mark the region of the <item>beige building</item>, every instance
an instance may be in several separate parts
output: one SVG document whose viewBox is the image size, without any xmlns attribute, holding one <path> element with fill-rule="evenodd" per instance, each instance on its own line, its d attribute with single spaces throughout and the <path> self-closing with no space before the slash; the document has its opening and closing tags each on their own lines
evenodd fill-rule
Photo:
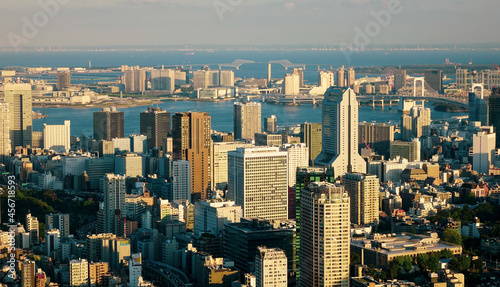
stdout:
<svg viewBox="0 0 500 287">
<path fill-rule="evenodd" d="M 256 147 L 252 148 L 239 148 L 235 151 L 229 152 L 228 173 L 228 198 L 234 201 L 243 208 L 243 217 L 259 218 L 272 220 L 284 220 L 288 219 L 288 173 L 287 160 L 288 156 L 287 152 L 280 151 L 278 147 Z"/>
<path fill-rule="evenodd" d="M 408 114 L 403 114 L 401 120 L 401 131 L 403 140 L 410 140 L 414 138 L 418 138 L 428 136 L 430 135 L 431 115 L 431 111 L 429 108 L 425 108 L 421 106 L 411 108 L 409 116 Z"/>
<path fill-rule="evenodd" d="M 89 273 L 88 275 L 89 266 L 88 261 L 85 259 L 74 259 L 69 262 L 70 283 L 69 287 L 81 287 L 88 286 L 89 282 Z"/>
<path fill-rule="evenodd" d="M 35 274 L 36 270 L 35 267 L 35 261 L 26 260 L 21 263 L 22 283 L 22 287 L 35 287 Z"/>
<path fill-rule="evenodd" d="M 234 151 L 238 148 L 252 147 L 254 145 L 241 142 L 217 142 L 213 144 L 213 169 L 212 186 L 216 189 L 225 189 L 228 179 L 228 151 Z"/>
<path fill-rule="evenodd" d="M 380 185 L 377 176 L 357 173 L 347 173 L 343 178 L 343 182 L 350 198 L 350 215 L 351 223 L 358 225 L 378 225 L 379 219 L 379 197 L 380 193 L 379 189 Z"/>
<path fill-rule="evenodd" d="M 107 277 L 111 276 L 109 268 L 109 263 L 107 262 L 94 262 L 89 264 L 89 268 L 88 272 L 89 278 L 89 282 L 91 286 L 102 286 L 105 282 L 105 277 Z"/>
<path fill-rule="evenodd" d="M 159 70 L 152 70 L 151 73 L 151 90 L 156 91 L 166 91 L 173 92 L 175 88 L 175 70 L 169 69 L 163 69 Z"/>
<path fill-rule="evenodd" d="M 287 272 L 287 259 L 286 255 L 284 251 L 278 248 L 267 248 L 264 246 L 259 246 L 257 249 L 257 253 L 255 257 L 255 265 L 256 287 L 265 287 L 269 286 L 280 287 L 288 287 Z"/>
<path fill-rule="evenodd" d="M 3 163 L 4 157 L 10 155 L 11 151 L 10 129 L 9 112 L 8 104 L 0 102 L 0 163 Z"/>
<path fill-rule="evenodd" d="M 146 90 L 146 70 L 141 69 L 137 68 L 133 68 L 125 71 L 124 77 L 123 81 L 125 86 L 125 92 L 128 93 L 140 93 Z"/>
<path fill-rule="evenodd" d="M 247 103 L 236 102 L 234 105 L 234 133 L 235 139 L 244 139 L 242 140 L 251 139 L 255 139 L 255 133 L 262 133 L 261 120 L 261 104 L 254 102 L 245 102 Z"/>
<path fill-rule="evenodd" d="M 18 146 L 31 146 L 32 135 L 31 134 L 33 129 L 32 118 L 32 92 L 30 84 L 6 84 L 4 87 L 4 102 L 8 104 L 9 110 L 10 138 L 13 151 Z"/>
<path fill-rule="evenodd" d="M 128 153 L 125 155 L 120 155 L 115 157 L 115 173 L 120 175 L 134 177 L 139 176 L 143 176 L 143 162 L 142 157 L 134 153 Z"/>
<path fill-rule="evenodd" d="M 314 161 L 319 154 L 321 153 L 322 149 L 322 123 L 305 123 L 301 125 L 301 141 L 306 144 L 309 149 L 310 166 L 313 166 Z"/>
<path fill-rule="evenodd" d="M 349 212 L 350 208 L 349 197 L 344 187 L 324 182 L 314 182 L 301 191 L 301 244 L 299 253 L 301 269 L 300 286 L 332 286 L 349 287 L 350 233 L 350 219 Z"/>
<path fill-rule="evenodd" d="M 421 153 L 421 145 L 420 140 L 416 139 L 410 142 L 402 141 L 397 141 L 391 142 L 390 147 L 390 158 L 395 159 L 398 157 L 406 159 L 410 162 L 420 161 Z"/>
</svg>

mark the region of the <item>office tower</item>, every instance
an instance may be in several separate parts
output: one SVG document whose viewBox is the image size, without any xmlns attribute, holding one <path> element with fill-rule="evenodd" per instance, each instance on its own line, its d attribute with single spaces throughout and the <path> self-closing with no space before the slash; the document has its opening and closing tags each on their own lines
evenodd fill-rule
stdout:
<svg viewBox="0 0 500 287">
<path fill-rule="evenodd" d="M 394 90 L 397 91 L 405 87 L 406 87 L 406 70 L 396 70 L 394 73 Z"/>
<path fill-rule="evenodd" d="M 116 235 L 111 233 L 100 233 L 102 234 L 97 234 L 87 235 L 87 238 L 85 254 L 86 258 L 91 262 L 95 262 L 100 261 L 103 259 L 102 255 L 103 249 L 102 251 L 103 241 L 116 238 Z"/>
<path fill-rule="evenodd" d="M 213 175 L 212 179 L 213 181 L 212 186 L 219 190 L 227 190 L 228 174 L 228 151 L 234 151 L 238 148 L 249 147 L 253 146 L 252 144 L 248 144 L 241 142 L 218 142 L 213 144 L 213 150 L 212 154 L 213 158 Z"/>
<path fill-rule="evenodd" d="M 160 70 L 152 70 L 151 73 L 151 90 L 156 91 L 169 91 L 171 94 L 175 89 L 175 71 L 171 69 L 167 69 L 167 70 L 162 69 Z"/>
<path fill-rule="evenodd" d="M 0 163 L 4 163 L 4 159 L 10 155 L 11 151 L 10 128 L 9 113 L 9 109 L 8 104 L 0 102 Z"/>
<path fill-rule="evenodd" d="M 134 69 L 129 69 L 125 71 L 123 80 L 125 87 L 125 92 L 128 93 L 140 93 L 146 90 L 146 70 L 139 69 L 137 68 L 132 68 Z"/>
<path fill-rule="evenodd" d="M 88 286 L 89 282 L 88 265 L 89 267 L 88 261 L 85 259 L 74 259 L 69 262 L 70 287 L 81 287 Z"/>
<path fill-rule="evenodd" d="M 243 206 L 243 217 L 285 220 L 288 218 L 288 191 L 287 152 L 279 151 L 279 147 L 257 147 L 253 148 L 239 148 L 228 153 L 229 160 L 228 175 L 228 198 L 235 201 L 237 205 Z"/>
<path fill-rule="evenodd" d="M 313 168 L 309 167 L 307 168 L 297 169 L 296 175 L 295 196 L 289 197 L 289 205 L 291 209 L 289 213 L 289 219 L 295 219 L 296 225 L 296 240 L 295 244 L 297 252 L 294 254 L 298 266 L 296 272 L 296 277 L 298 281 L 300 277 L 300 261 L 299 256 L 300 252 L 301 232 L 301 191 L 309 186 L 313 182 L 324 182 L 335 183 L 335 177 L 331 168 L 323 168 L 317 167 Z"/>
<path fill-rule="evenodd" d="M 245 102 L 247 103 L 236 102 L 234 105 L 234 123 L 235 139 L 255 139 L 255 133 L 261 133 L 261 104 L 254 102 Z"/>
<path fill-rule="evenodd" d="M 278 248 L 267 248 L 264 246 L 259 246 L 257 249 L 258 251 L 255 258 L 255 264 L 256 286 L 259 287 L 273 286 L 280 287 L 288 287 L 287 272 L 287 259 L 286 255 L 284 251 Z"/>
<path fill-rule="evenodd" d="M 61 91 L 62 90 L 68 89 L 71 85 L 71 76 L 70 72 L 61 72 L 57 74 L 57 90 Z"/>
<path fill-rule="evenodd" d="M 234 72 L 230 70 L 221 70 L 220 73 L 220 86 L 234 86 Z"/>
<path fill-rule="evenodd" d="M 36 271 L 35 266 L 35 262 L 30 260 L 26 260 L 21 263 L 22 283 L 22 287 L 35 287 L 35 273 Z"/>
<path fill-rule="evenodd" d="M 271 116 L 264 119 L 264 131 L 268 133 L 273 133 L 277 132 L 277 119 L 276 115 L 271 115 Z"/>
<path fill-rule="evenodd" d="M 104 177 L 103 189 L 104 197 L 104 222 L 103 227 L 105 233 L 111 233 L 119 235 L 123 233 L 123 230 L 121 224 L 122 218 L 125 217 L 126 212 L 125 207 L 125 198 L 126 190 L 125 177 L 120 176 L 111 174 L 106 174 Z"/>
<path fill-rule="evenodd" d="M 430 136 L 431 114 L 431 110 L 420 106 L 411 108 L 409 115 L 403 113 L 401 120 L 401 131 L 403 140 L 410 140 L 414 138 L 418 138 L 423 137 Z"/>
<path fill-rule="evenodd" d="M 52 230 L 46 230 L 45 233 L 45 246 L 46 256 L 55 259 L 55 254 L 57 250 L 58 252 L 60 245 L 60 239 L 61 235 L 59 230 L 55 229 L 50 229 Z"/>
<path fill-rule="evenodd" d="M 31 84 L 6 84 L 4 87 L 4 102 L 8 105 L 9 113 L 10 135 L 12 150 L 19 146 L 31 146 L 32 142 L 32 131 L 33 127 L 32 120 L 32 99 Z"/>
<path fill-rule="evenodd" d="M 98 191 L 102 192 L 103 188 L 102 184 L 104 175 L 110 173 L 115 174 L 115 160 L 112 158 L 87 158 L 85 162 L 85 170 L 89 178 L 90 184 L 90 189 L 94 191 Z"/>
<path fill-rule="evenodd" d="M 292 74 L 285 74 L 285 75 L 282 87 L 282 93 L 285 95 L 299 95 L 300 91 L 300 78 L 299 74 L 294 73 Z"/>
<path fill-rule="evenodd" d="M 349 287 L 350 236 L 350 219 L 349 210 L 350 208 L 349 197 L 342 186 L 337 186 L 330 183 L 311 183 L 308 188 L 302 190 L 301 199 L 301 237 L 300 260 L 301 267 L 300 286 L 336 286 Z"/>
<path fill-rule="evenodd" d="M 141 253 L 135 253 L 137 254 L 132 254 L 129 261 L 129 286 L 139 286 L 139 280 L 141 276 L 142 278 L 142 258 Z"/>
<path fill-rule="evenodd" d="M 191 201 L 191 165 L 189 161 L 185 160 L 179 160 L 173 161 L 172 168 L 172 198 L 168 198 L 174 202 Z"/>
<path fill-rule="evenodd" d="M 391 142 L 390 147 L 390 159 L 394 159 L 398 157 L 407 159 L 409 162 L 420 161 L 421 157 L 421 143 L 417 138 L 412 141 L 408 142 L 401 141 L 397 141 Z"/>
<path fill-rule="evenodd" d="M 228 258 L 234 261 L 235 267 L 243 273 L 249 273 L 255 261 L 255 257 L 258 253 L 258 246 L 265 246 L 268 248 L 278 248 L 284 251 L 286 255 L 289 280 L 295 272 L 297 265 L 294 257 L 295 247 L 294 225 L 285 225 L 273 224 L 272 221 L 256 218 L 241 218 L 240 223 L 229 223 L 225 225 L 223 241 L 224 258 Z"/>
<path fill-rule="evenodd" d="M 441 70 L 437 70 L 429 69 L 431 70 L 426 70 L 424 73 L 425 81 L 433 90 L 439 93 L 443 92 L 442 76 L 442 72 Z"/>
<path fill-rule="evenodd" d="M 487 126 L 489 123 L 489 114 L 488 105 L 485 100 L 483 96 L 483 92 L 479 97 L 473 92 L 469 94 L 469 122 L 477 121 L 481 122 L 482 127 L 483 126 Z"/>
<path fill-rule="evenodd" d="M 93 263 L 89 263 L 89 271 L 88 269 L 89 277 L 89 283 L 93 286 L 103 286 L 105 281 L 104 282 L 105 278 L 106 277 L 110 276 L 109 263 L 107 262 L 91 262 Z M 88 260 L 91 261 L 93 260 Z"/>
<path fill-rule="evenodd" d="M 105 140 L 110 141 L 115 138 L 124 138 L 124 112 L 117 111 L 115 106 L 110 109 L 105 107 L 102 111 L 93 113 L 93 124 L 94 138 L 96 141 Z"/>
<path fill-rule="evenodd" d="M 30 235 L 30 244 L 31 246 L 40 244 L 39 243 L 39 223 L 37 218 L 31 216 L 31 212 L 26 215 L 26 230 Z"/>
<path fill-rule="evenodd" d="M 366 163 L 362 157 L 358 154 L 358 115 L 359 103 L 353 90 L 349 88 L 348 89 L 330 88 L 325 94 L 325 99 L 323 100 L 322 147 L 322 151 L 315 160 L 315 164 L 322 166 L 332 166 L 336 177 L 342 176 L 347 172 L 360 172 L 364 173 L 366 170 Z"/>
<path fill-rule="evenodd" d="M 342 67 L 337 70 L 337 86 L 340 87 L 346 87 L 345 73 L 345 69 L 343 65 Z"/>
<path fill-rule="evenodd" d="M 126 155 L 120 155 L 115 157 L 115 173 L 119 175 L 134 177 L 139 176 L 143 176 L 143 158 L 134 153 L 127 153 Z"/>
<path fill-rule="evenodd" d="M 51 214 L 53 213 L 45 215 L 45 225 L 47 230 L 56 229 L 60 231 L 61 236 L 66 237 L 70 234 L 70 219 L 69 214 L 60 214 L 62 213 L 55 214 Z"/>
<path fill-rule="evenodd" d="M 131 254 L 131 248 L 130 239 L 120 238 L 116 238 L 112 239 L 104 239 L 102 242 L 102 251 L 101 253 L 103 262 L 109 262 L 111 268 L 114 272 L 118 272 L 121 268 L 121 266 L 124 266 L 127 260 Z"/>
<path fill-rule="evenodd" d="M 281 146 L 283 141 L 282 138 L 282 134 L 276 134 L 260 133 L 256 133 L 255 136 L 255 145 L 258 146 Z"/>
<path fill-rule="evenodd" d="M 195 202 L 194 215 L 194 234 L 199 235 L 208 232 L 216 236 L 218 236 L 223 229 L 226 223 L 235 223 L 240 222 L 240 220 L 243 215 L 242 206 L 236 205 L 234 201 L 226 200 L 220 200 L 212 199 L 210 200 Z"/>
<path fill-rule="evenodd" d="M 293 70 L 293 74 L 294 76 L 298 76 L 299 83 L 299 87 L 303 87 L 304 85 L 304 72 L 303 68 L 294 68 Z"/>
<path fill-rule="evenodd" d="M 50 125 L 44 124 L 43 133 L 43 138 L 44 146 L 43 144 L 44 149 L 54 150 L 54 151 L 62 153 L 69 152 L 70 148 L 70 121 L 66 120 L 63 125 Z"/>
<path fill-rule="evenodd" d="M 148 149 L 152 149 L 155 147 L 162 147 L 163 139 L 169 136 L 171 132 L 171 113 L 163 110 L 159 108 L 148 107 L 148 110 L 140 113 L 140 133 L 147 136 L 148 140 Z"/>
<path fill-rule="evenodd" d="M 394 135 L 395 131 L 394 126 L 383 123 L 377 123 L 379 124 L 362 122 L 363 123 L 359 123 L 358 134 L 359 141 L 358 143 L 360 148 L 369 148 L 375 151 L 380 155 L 385 155 L 383 156 L 388 157 L 390 152 L 390 143 L 394 141 Z"/>
<path fill-rule="evenodd" d="M 323 88 L 326 90 L 325 91 L 329 88 L 333 86 L 335 86 L 334 73 L 331 71 L 320 71 L 318 75 L 318 86 Z"/>
<path fill-rule="evenodd" d="M 355 71 L 352 67 L 347 70 L 346 81 L 347 88 L 348 87 L 353 87 L 355 83 Z"/>
<path fill-rule="evenodd" d="M 309 154 L 310 166 L 314 165 L 314 161 L 319 154 L 321 153 L 322 149 L 322 123 L 305 123 L 301 125 L 301 142 L 305 143 L 309 150 Z"/>
<path fill-rule="evenodd" d="M 350 215 L 351 223 L 358 225 L 378 225 L 379 219 L 379 197 L 380 193 L 379 189 L 380 187 L 379 180 L 376 175 L 371 175 L 356 173 L 348 173 L 343 178 L 343 183 L 350 199 Z"/>
<path fill-rule="evenodd" d="M 286 151 L 288 154 L 288 186 L 293 187 L 296 182 L 296 176 L 297 168 L 309 167 L 309 148 L 303 143 L 298 144 L 284 144 L 281 149 L 281 151 Z"/>
<path fill-rule="evenodd" d="M 473 165 L 472 163 L 473 170 L 477 171 L 480 174 L 489 174 L 489 168 L 494 164 L 495 160 L 495 146 L 496 134 L 492 132 L 485 131 L 481 131 L 473 135 Z"/>
<path fill-rule="evenodd" d="M 195 71 L 193 74 L 193 89 L 195 90 L 202 89 L 207 89 L 211 82 L 209 78 L 210 76 L 209 72 L 205 70 L 198 70 L 200 71 Z"/>
<path fill-rule="evenodd" d="M 176 113 L 173 117 L 173 150 L 174 160 L 188 160 L 191 164 L 191 187 L 192 201 L 194 202 L 200 199 L 205 199 L 208 193 L 211 189 L 212 163 L 211 152 L 211 118 L 207 113 L 197 112 L 189 112 L 187 113 Z"/>
<path fill-rule="evenodd" d="M 491 127 L 492 125 L 496 134 L 496 147 L 500 147 L 500 111 L 500 98 L 500 89 L 494 89 L 491 94 L 489 98 L 489 120 Z"/>
<path fill-rule="evenodd" d="M 148 140 L 147 136 L 143 135 L 130 135 L 129 140 L 130 146 L 130 150 L 135 153 L 144 154 L 148 153 Z"/>
</svg>

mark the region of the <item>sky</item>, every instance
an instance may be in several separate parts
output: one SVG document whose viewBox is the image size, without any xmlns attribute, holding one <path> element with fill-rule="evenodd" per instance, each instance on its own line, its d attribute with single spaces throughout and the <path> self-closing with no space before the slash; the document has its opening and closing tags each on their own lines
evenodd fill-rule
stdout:
<svg viewBox="0 0 500 287">
<path fill-rule="evenodd" d="M 75 46 L 181 45 L 281 45 L 304 45 L 320 47 L 324 45 L 350 45 L 367 47 L 386 44 L 407 45 L 499 43 L 498 30 L 500 26 L 500 0 L 282 0 L 27 0 L 1 0 L 0 5 L 0 47 Z"/>
</svg>

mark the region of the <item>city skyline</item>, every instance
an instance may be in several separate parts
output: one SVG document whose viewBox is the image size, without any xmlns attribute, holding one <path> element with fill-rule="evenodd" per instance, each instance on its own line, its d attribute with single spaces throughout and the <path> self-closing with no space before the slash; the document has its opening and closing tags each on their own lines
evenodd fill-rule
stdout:
<svg viewBox="0 0 500 287">
<path fill-rule="evenodd" d="M 12 38 L 16 36 L 20 47 L 48 45 L 57 46 L 102 46 L 155 45 L 307 45 L 311 46 L 355 44 L 358 31 L 366 31 L 368 23 L 379 23 L 379 29 L 374 29 L 365 45 L 398 44 L 406 45 L 495 43 L 491 36 L 495 32 L 494 27 L 500 22 L 494 13 L 499 6 L 498 1 L 488 0 L 478 2 L 448 0 L 439 2 L 427 0 L 415 2 L 395 0 L 385 1 L 363 0 L 351 0 L 330 2 L 314 0 L 290 1 L 237 1 L 219 0 L 211 1 L 145 0 L 74 1 L 60 0 L 49 0 L 29 3 L 10 0 L 4 3 L 4 8 L 0 13 L 0 34 L 4 35 L 0 43 L 1 48 L 12 46 Z M 182 28 L 164 31 L 164 26 L 173 27 L 183 22 Z M 325 35 L 323 27 L 335 27 L 329 35 Z M 36 28 L 29 31 L 25 27 L 28 21 Z M 463 18 L 475 18 L 474 22 L 463 22 Z M 205 33 L 208 29 L 219 33 Z M 260 21 L 255 21 L 255 15 L 259 15 Z M 391 15 L 380 18 L 374 15 Z M 305 21 L 291 21 L 291 19 L 302 19 Z M 426 21 L 421 21 L 424 14 Z"/>
</svg>

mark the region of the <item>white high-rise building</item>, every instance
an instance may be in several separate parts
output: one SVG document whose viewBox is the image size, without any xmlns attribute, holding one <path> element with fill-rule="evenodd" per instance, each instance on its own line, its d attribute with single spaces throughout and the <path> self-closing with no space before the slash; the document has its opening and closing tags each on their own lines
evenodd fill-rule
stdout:
<svg viewBox="0 0 500 287">
<path fill-rule="evenodd" d="M 220 231 L 224 229 L 224 224 L 229 223 L 238 223 L 243 215 L 241 206 L 235 205 L 235 201 L 228 201 L 211 199 L 213 200 L 199 201 L 195 203 L 194 216 L 194 234 L 200 235 L 205 232 L 209 232 L 218 237 Z"/>
<path fill-rule="evenodd" d="M 88 286 L 89 282 L 89 273 L 88 275 L 89 266 L 88 261 L 85 259 L 74 259 L 69 262 L 70 287 L 79 287 Z"/>
<path fill-rule="evenodd" d="M 105 233 L 112 233 L 117 234 L 120 226 L 118 222 L 121 218 L 125 216 L 126 212 L 126 206 L 125 202 L 126 192 L 126 188 L 125 177 L 111 174 L 106 174 L 104 177 L 103 189 L 104 197 L 104 217 L 103 228 Z"/>
<path fill-rule="evenodd" d="M 234 72 L 230 70 L 221 70 L 220 73 L 220 85 L 223 86 L 234 86 Z"/>
<path fill-rule="evenodd" d="M 282 93 L 286 95 L 299 95 L 300 91 L 300 78 L 299 74 L 295 73 L 293 74 L 285 74 L 285 75 L 282 88 Z"/>
<path fill-rule="evenodd" d="M 494 164 L 495 153 L 496 137 L 496 133 L 486 131 L 482 131 L 473 135 L 473 170 L 477 171 L 480 174 L 488 174 L 490 166 Z"/>
<path fill-rule="evenodd" d="M 284 251 L 278 248 L 267 248 L 260 245 L 257 249 L 257 253 L 255 257 L 255 265 L 256 287 L 265 287 L 269 286 L 280 287 L 288 287 L 287 280 L 287 259 L 286 255 Z"/>
<path fill-rule="evenodd" d="M 297 144 L 284 144 L 280 150 L 288 152 L 288 186 L 293 187 L 296 182 L 296 173 L 298 167 L 309 167 L 309 149 L 305 143 L 299 143 Z"/>
<path fill-rule="evenodd" d="M 300 286 L 328 286 L 349 287 L 350 238 L 350 217 L 349 210 L 350 208 L 349 197 L 342 186 L 337 186 L 333 184 L 324 182 L 314 182 L 301 191 L 301 231 L 300 252 L 299 256 L 301 268 Z"/>
<path fill-rule="evenodd" d="M 325 94 L 325 99 L 323 100 L 322 145 L 322 153 L 315 159 L 315 163 L 320 166 L 332 166 L 336 177 L 341 176 L 348 172 L 357 172 L 366 173 L 366 163 L 362 157 L 358 154 L 358 115 L 359 103 L 356 98 L 356 95 L 352 89 L 330 88 Z"/>
<path fill-rule="evenodd" d="M 143 158 L 134 153 L 128 153 L 125 155 L 115 156 L 115 173 L 120 175 L 133 177 L 138 176 L 143 176 Z"/>
<path fill-rule="evenodd" d="M 205 89 L 210 85 L 210 81 L 209 77 L 210 75 L 208 71 L 204 70 L 201 70 L 193 72 L 193 89 L 196 90 L 201 89 Z"/>
<path fill-rule="evenodd" d="M 52 257 L 54 260 L 55 252 L 59 249 L 60 245 L 60 231 L 56 229 L 53 229 L 45 231 L 45 242 L 46 254 L 48 257 Z"/>
<path fill-rule="evenodd" d="M 39 223 L 37 218 L 31 216 L 31 212 L 26 215 L 26 230 L 30 235 L 30 242 L 31 246 L 40 244 L 39 243 Z"/>
<path fill-rule="evenodd" d="M 134 67 L 134 68 L 126 70 L 124 74 L 123 81 L 123 82 L 125 86 L 125 92 L 128 93 L 140 93 L 146 90 L 146 70 L 141 69 L 137 67 Z"/>
<path fill-rule="evenodd" d="M 329 88 L 335 85 L 334 77 L 334 73 L 331 71 L 320 71 L 318 77 L 318 86 L 324 88 L 325 90 L 325 91 Z"/>
<path fill-rule="evenodd" d="M 168 91 L 173 92 L 175 88 L 175 70 L 169 69 L 163 69 L 159 70 L 152 70 L 151 73 L 151 90 L 162 91 Z M 184 78 L 185 80 L 185 75 Z"/>
<path fill-rule="evenodd" d="M 142 258 L 141 253 L 136 253 L 138 254 L 132 254 L 129 261 L 129 282 L 128 286 L 130 287 L 134 287 L 139 286 L 139 282 L 141 277 L 142 277 Z"/>
<path fill-rule="evenodd" d="M 54 151 L 62 153 L 70 151 L 70 121 L 66 120 L 63 125 L 50 125 L 44 124 L 43 133 L 44 149 L 54 150 Z"/>
<path fill-rule="evenodd" d="M 132 152 L 141 154 L 143 153 L 147 153 L 148 146 L 147 143 L 147 136 L 145 135 L 131 135 L 130 138 L 130 148 Z"/>
<path fill-rule="evenodd" d="M 213 172 L 212 181 L 213 179 L 212 187 L 215 187 L 217 189 L 224 190 L 226 187 L 228 179 L 228 152 L 236 150 L 238 148 L 251 147 L 254 145 L 241 142 L 215 142 L 212 147 L 213 149 L 212 155 L 213 157 Z"/>
<path fill-rule="evenodd" d="M 288 167 L 287 163 L 288 153 L 280 151 L 278 147 L 255 147 L 253 148 L 239 148 L 228 153 L 228 198 L 234 201 L 243 208 L 243 216 L 254 218 L 258 217 L 271 220 L 286 220 L 288 217 Z"/>
<path fill-rule="evenodd" d="M 254 102 L 245 102 L 247 103 L 235 102 L 233 111 L 234 121 L 234 135 L 235 139 L 255 139 L 255 133 L 261 133 L 262 129 L 261 116 L 261 104 Z"/>
<path fill-rule="evenodd" d="M 9 105 L 5 103 L 0 102 L 0 163 L 2 163 L 5 157 L 10 155 L 11 151 L 10 129 L 9 112 Z"/>
<path fill-rule="evenodd" d="M 428 136 L 430 135 L 431 115 L 431 109 L 420 106 L 416 106 L 411 109 L 409 115 L 403 113 L 401 120 L 401 128 L 402 136 L 403 140 L 410 140 L 414 138 L 418 138 Z"/>
<path fill-rule="evenodd" d="M 172 185 L 172 201 L 175 202 L 191 201 L 191 166 L 189 161 L 185 160 L 178 160 L 173 162 L 172 167 L 172 178 L 173 176 Z"/>
<path fill-rule="evenodd" d="M 112 139 L 114 146 L 115 151 L 125 151 L 130 152 L 131 150 L 131 138 L 116 138 Z"/>
<path fill-rule="evenodd" d="M 350 197 L 350 213 L 351 223 L 358 225 L 378 225 L 379 221 L 379 207 L 380 187 L 379 180 L 376 175 L 371 175 L 356 173 L 347 173 L 343 178 L 343 183 Z"/>
</svg>

